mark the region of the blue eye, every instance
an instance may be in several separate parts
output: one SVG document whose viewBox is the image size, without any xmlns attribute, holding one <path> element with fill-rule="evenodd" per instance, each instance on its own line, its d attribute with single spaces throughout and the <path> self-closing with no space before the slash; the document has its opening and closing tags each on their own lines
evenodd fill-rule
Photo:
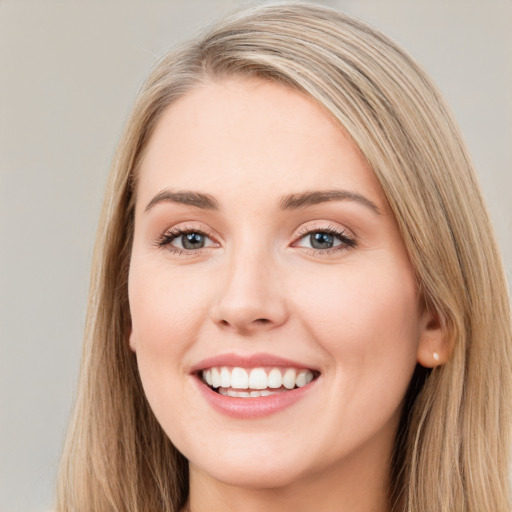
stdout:
<svg viewBox="0 0 512 512">
<path fill-rule="evenodd" d="M 215 243 L 204 233 L 198 230 L 184 230 L 176 229 L 162 235 L 157 244 L 160 247 L 167 247 L 171 250 L 179 252 L 181 251 L 186 252 L 191 252 L 215 245 Z"/>
<path fill-rule="evenodd" d="M 329 228 L 327 229 L 312 229 L 303 233 L 292 246 L 294 246 L 326 253 L 333 251 L 341 250 L 354 247 L 356 243 L 354 239 L 343 229 Z M 218 246 L 218 244 L 205 233 L 196 229 L 182 229 L 176 228 L 165 233 L 157 240 L 157 246 L 166 248 L 173 252 L 191 254 L 205 248 Z"/>
<path fill-rule="evenodd" d="M 318 249 L 328 249 L 334 247 L 336 242 L 335 238 L 332 234 L 323 232 L 317 232 L 309 235 L 309 242 L 313 248 Z"/>
<path fill-rule="evenodd" d="M 327 251 L 354 247 L 356 243 L 344 230 L 326 229 L 321 230 L 311 230 L 306 233 L 296 242 L 295 246 L 314 249 L 318 251 Z"/>
<path fill-rule="evenodd" d="M 183 235 L 178 239 L 180 242 L 183 248 L 189 250 L 203 248 L 205 245 L 206 238 L 203 234 L 197 233 L 188 233 Z"/>
</svg>

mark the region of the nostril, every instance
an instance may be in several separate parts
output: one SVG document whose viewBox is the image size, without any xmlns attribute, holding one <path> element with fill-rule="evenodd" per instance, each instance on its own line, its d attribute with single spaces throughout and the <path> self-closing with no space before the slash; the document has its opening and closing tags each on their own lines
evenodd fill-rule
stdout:
<svg viewBox="0 0 512 512">
<path fill-rule="evenodd" d="M 272 324 L 272 320 L 267 318 L 257 318 L 247 322 L 240 323 L 234 322 L 230 322 L 229 319 L 219 319 L 219 325 L 225 328 L 233 327 L 242 331 L 251 330 L 251 325 L 254 329 L 254 327 L 266 327 Z"/>
</svg>

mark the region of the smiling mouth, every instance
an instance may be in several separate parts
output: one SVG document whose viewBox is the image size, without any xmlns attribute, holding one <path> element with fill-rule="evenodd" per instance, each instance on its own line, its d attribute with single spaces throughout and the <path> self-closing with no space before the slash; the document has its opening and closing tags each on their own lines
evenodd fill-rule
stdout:
<svg viewBox="0 0 512 512">
<path fill-rule="evenodd" d="M 296 368 L 264 367 L 251 368 L 233 367 L 221 366 L 223 367 L 212 367 L 199 372 L 199 376 L 208 387 L 221 395 L 240 398 L 252 398 L 269 396 L 290 391 L 305 386 L 318 377 L 319 373 L 313 370 Z"/>
</svg>

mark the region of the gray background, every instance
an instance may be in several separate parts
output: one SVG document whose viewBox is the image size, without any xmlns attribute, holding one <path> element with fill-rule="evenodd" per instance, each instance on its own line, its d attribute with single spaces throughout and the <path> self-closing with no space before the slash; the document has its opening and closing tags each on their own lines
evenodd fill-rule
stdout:
<svg viewBox="0 0 512 512">
<path fill-rule="evenodd" d="M 124 121 L 141 81 L 157 56 L 176 41 L 192 34 L 196 29 L 244 2 L 232 0 L 158 1 L 0 0 L 0 416 L 0 512 L 50 510 L 54 477 L 78 371 L 81 338 L 84 325 L 89 268 L 102 192 L 110 161 Z M 503 251 L 509 276 L 512 269 L 512 170 L 512 0 L 344 0 L 325 2 L 372 23 L 402 44 L 427 68 L 451 104 L 461 125 L 476 164 Z"/>
</svg>

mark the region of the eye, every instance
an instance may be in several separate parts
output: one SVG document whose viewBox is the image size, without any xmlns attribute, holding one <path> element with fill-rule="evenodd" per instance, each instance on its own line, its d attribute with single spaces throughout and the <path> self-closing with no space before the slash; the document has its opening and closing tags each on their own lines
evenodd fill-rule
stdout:
<svg viewBox="0 0 512 512">
<path fill-rule="evenodd" d="M 208 239 L 204 234 L 195 232 L 187 233 L 175 238 L 172 243 L 172 245 L 185 249 L 190 250 L 199 249 L 204 247 Z"/>
<path fill-rule="evenodd" d="M 312 249 L 316 251 L 328 252 L 355 247 L 356 243 L 355 241 L 345 230 L 331 227 L 327 228 L 317 229 L 309 229 L 304 233 L 302 233 L 298 241 L 293 244 L 296 247 L 302 247 Z"/>
<path fill-rule="evenodd" d="M 204 248 L 216 246 L 217 244 L 205 233 L 196 229 L 182 229 L 176 228 L 164 233 L 157 242 L 158 247 L 166 247 L 175 252 L 179 253 L 196 251 Z"/>
<path fill-rule="evenodd" d="M 323 232 L 317 232 L 311 233 L 308 237 L 308 241 L 312 248 L 319 249 L 329 249 L 336 246 L 341 244 L 341 242 L 335 238 L 334 234 Z"/>
</svg>

